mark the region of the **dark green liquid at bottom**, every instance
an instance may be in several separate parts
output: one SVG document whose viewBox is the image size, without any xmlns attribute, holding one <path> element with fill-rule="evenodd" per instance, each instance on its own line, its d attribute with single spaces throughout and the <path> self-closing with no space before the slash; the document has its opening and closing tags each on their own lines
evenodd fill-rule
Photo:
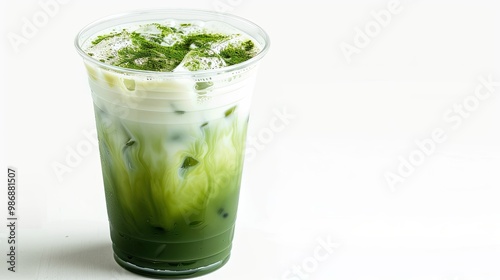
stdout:
<svg viewBox="0 0 500 280">
<path fill-rule="evenodd" d="M 200 241 L 172 243 L 162 243 L 137 239 L 130 237 L 126 237 L 111 228 L 111 235 L 113 242 L 114 257 L 116 262 L 124 268 L 132 272 L 143 275 L 156 278 L 190 278 L 204 275 L 214 271 L 222 267 L 229 260 L 234 230 L 234 226 L 231 229 L 217 236 Z M 194 255 L 203 255 L 203 252 L 209 252 L 213 254 L 199 259 L 188 259 Z M 179 263 L 178 259 L 186 260 Z"/>
</svg>

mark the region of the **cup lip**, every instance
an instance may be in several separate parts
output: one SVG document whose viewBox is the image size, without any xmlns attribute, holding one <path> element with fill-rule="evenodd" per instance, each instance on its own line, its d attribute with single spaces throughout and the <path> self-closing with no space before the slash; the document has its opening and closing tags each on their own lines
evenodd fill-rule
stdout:
<svg viewBox="0 0 500 280">
<path fill-rule="evenodd" d="M 253 65 L 265 56 L 270 47 L 270 39 L 267 33 L 260 26 L 253 22 L 242 17 L 232 14 L 200 9 L 148 9 L 144 10 L 137 10 L 119 13 L 103 17 L 88 24 L 79 31 L 74 41 L 74 44 L 78 53 L 83 59 L 93 63 L 101 68 L 129 75 L 144 75 L 150 77 L 184 77 L 188 76 L 192 77 L 207 76 L 211 76 L 223 73 L 228 73 L 233 72 L 247 68 Z M 176 72 L 156 71 L 132 69 L 108 64 L 98 60 L 90 56 L 84 51 L 80 45 L 80 40 L 84 33 L 92 28 L 110 21 L 131 16 L 158 14 L 161 13 L 170 14 L 172 19 L 175 19 L 175 14 L 177 13 L 185 15 L 190 14 L 197 15 L 214 16 L 214 20 L 226 22 L 225 19 L 229 19 L 243 23 L 256 29 L 260 34 L 265 43 L 263 47 L 257 55 L 241 63 L 216 69 Z M 255 36 L 248 34 L 252 39 Z M 246 31 L 236 28 L 244 32 Z M 215 19 L 216 15 L 219 18 Z"/>
</svg>

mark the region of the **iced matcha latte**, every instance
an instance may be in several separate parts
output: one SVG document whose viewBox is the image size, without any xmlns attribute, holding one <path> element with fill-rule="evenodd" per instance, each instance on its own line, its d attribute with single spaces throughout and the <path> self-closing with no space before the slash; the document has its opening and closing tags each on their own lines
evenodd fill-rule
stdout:
<svg viewBox="0 0 500 280">
<path fill-rule="evenodd" d="M 226 263 L 230 254 L 236 216 L 251 98 L 255 79 L 257 63 L 267 52 L 269 41 L 265 32 L 253 23 L 237 17 L 202 11 L 179 10 L 142 12 L 110 17 L 89 25 L 80 32 L 76 40 L 77 50 L 83 58 L 88 74 L 94 105 L 106 199 L 115 259 L 122 266 L 134 272 L 146 275 L 169 278 L 197 276 L 213 271 Z"/>
</svg>

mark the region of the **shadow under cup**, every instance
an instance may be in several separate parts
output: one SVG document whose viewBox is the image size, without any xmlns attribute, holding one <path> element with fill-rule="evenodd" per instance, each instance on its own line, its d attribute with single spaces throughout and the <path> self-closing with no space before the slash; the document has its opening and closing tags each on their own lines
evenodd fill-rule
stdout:
<svg viewBox="0 0 500 280">
<path fill-rule="evenodd" d="M 106 18 L 91 24 L 82 30 L 76 38 L 76 48 L 84 59 L 93 99 L 106 201 L 115 260 L 126 269 L 144 275 L 167 278 L 199 276 L 220 268 L 228 261 L 230 255 L 236 217 L 252 92 L 254 87 L 258 63 L 268 50 L 269 40 L 265 32 L 254 24 L 242 18 L 205 11 L 179 10 L 161 10 L 125 14 Z M 158 72 L 127 69 L 108 65 L 93 58 L 85 53 L 84 46 L 95 34 L 116 26 L 133 23 L 163 22 L 167 19 L 186 21 L 222 21 L 249 35 L 261 48 L 261 52 L 248 61 L 219 69 L 190 72 Z"/>
</svg>

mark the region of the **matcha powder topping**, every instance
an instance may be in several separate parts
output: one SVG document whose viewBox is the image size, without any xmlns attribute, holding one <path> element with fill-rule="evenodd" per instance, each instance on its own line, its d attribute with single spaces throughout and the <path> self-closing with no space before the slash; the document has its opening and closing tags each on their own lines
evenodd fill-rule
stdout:
<svg viewBox="0 0 500 280">
<path fill-rule="evenodd" d="M 183 23 L 174 27 L 155 23 L 140 26 L 133 31 L 125 29 L 118 31 L 114 30 L 106 34 L 97 36 L 92 40 L 91 44 L 86 50 L 88 55 L 108 64 L 131 69 L 169 72 L 184 69 L 191 71 L 214 69 L 241 63 L 253 57 L 260 51 L 252 40 L 246 38 L 240 34 L 226 34 L 211 32 L 193 24 Z"/>
</svg>

